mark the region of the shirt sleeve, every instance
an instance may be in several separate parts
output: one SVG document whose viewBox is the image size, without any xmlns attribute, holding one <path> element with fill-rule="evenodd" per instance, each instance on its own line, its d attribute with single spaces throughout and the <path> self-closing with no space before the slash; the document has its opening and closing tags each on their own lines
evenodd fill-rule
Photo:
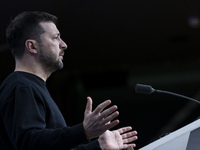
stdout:
<svg viewBox="0 0 200 150">
<path fill-rule="evenodd" d="M 72 127 L 67 127 L 52 129 L 47 129 L 45 119 L 45 106 L 44 102 L 40 99 L 35 98 L 32 90 L 30 87 L 26 87 L 20 86 L 21 87 L 16 87 L 14 95 L 10 96 L 10 98 L 4 105 L 4 116 L 3 118 L 6 130 L 10 139 L 16 150 L 57 150 L 65 150 L 69 149 L 80 150 L 100 150 L 99 144 L 97 140 L 87 144 L 79 146 L 76 146 L 82 143 L 87 142 L 82 123 Z"/>
</svg>

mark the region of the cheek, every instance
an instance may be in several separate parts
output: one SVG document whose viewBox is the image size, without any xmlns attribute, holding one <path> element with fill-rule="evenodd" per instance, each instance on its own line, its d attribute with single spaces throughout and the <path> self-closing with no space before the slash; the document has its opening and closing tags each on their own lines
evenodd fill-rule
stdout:
<svg viewBox="0 0 200 150">
<path fill-rule="evenodd" d="M 52 45 L 49 47 L 49 51 L 50 50 L 52 54 L 59 56 L 60 51 L 58 46 L 56 45 Z"/>
<path fill-rule="evenodd" d="M 60 52 L 59 45 L 57 42 L 51 42 L 53 41 L 49 42 L 48 42 L 44 44 L 45 49 L 49 52 L 46 52 L 50 55 L 53 55 L 54 57 L 58 57 Z"/>
</svg>

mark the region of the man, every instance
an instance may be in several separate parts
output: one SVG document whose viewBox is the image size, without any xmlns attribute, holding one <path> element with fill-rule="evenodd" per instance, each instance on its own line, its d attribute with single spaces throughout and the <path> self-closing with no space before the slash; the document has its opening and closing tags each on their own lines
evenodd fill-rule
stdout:
<svg viewBox="0 0 200 150">
<path fill-rule="evenodd" d="M 6 32 L 7 39 L 16 63 L 15 71 L 8 76 L 1 85 L 0 90 L 0 150 L 64 150 L 68 149 L 81 150 L 96 150 L 101 149 L 106 150 L 123 149 L 129 146 L 135 147 L 135 144 L 131 143 L 137 139 L 137 131 L 131 131 L 132 127 L 126 127 L 113 131 L 108 130 L 117 125 L 120 121 L 115 119 L 119 114 L 115 105 L 111 107 L 105 108 L 111 104 L 110 100 L 105 101 L 97 106 L 97 108 L 92 111 L 92 99 L 87 96 L 87 103 L 84 115 L 83 123 L 70 127 L 67 126 L 61 113 L 48 92 L 46 85 L 47 78 L 55 71 L 63 68 L 63 61 L 64 51 L 67 47 L 66 43 L 61 39 L 60 34 L 56 26 L 57 18 L 54 16 L 45 12 L 24 12 L 18 15 L 9 25 Z M 97 138 L 97 140 L 91 140 Z"/>
</svg>

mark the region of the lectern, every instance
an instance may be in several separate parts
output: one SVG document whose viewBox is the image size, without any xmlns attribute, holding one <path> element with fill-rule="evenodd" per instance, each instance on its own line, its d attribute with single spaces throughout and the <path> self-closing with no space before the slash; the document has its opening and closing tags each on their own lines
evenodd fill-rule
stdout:
<svg viewBox="0 0 200 150">
<path fill-rule="evenodd" d="M 200 150 L 200 119 L 197 120 L 173 132 L 151 143 L 146 146 L 145 146 L 138 150 Z"/>
</svg>

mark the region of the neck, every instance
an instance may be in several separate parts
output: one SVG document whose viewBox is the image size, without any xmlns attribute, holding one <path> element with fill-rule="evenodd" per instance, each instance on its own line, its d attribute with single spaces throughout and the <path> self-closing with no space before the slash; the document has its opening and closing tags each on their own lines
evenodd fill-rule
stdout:
<svg viewBox="0 0 200 150">
<path fill-rule="evenodd" d="M 46 83 L 46 81 L 51 74 L 52 73 L 49 73 L 45 71 L 44 70 L 39 64 L 35 63 L 34 64 L 33 61 L 25 61 L 25 62 L 21 60 L 22 61 L 16 60 L 16 64 L 14 72 L 15 71 L 20 71 L 30 73 L 35 75 L 39 77 L 45 81 Z M 32 62 L 32 63 L 31 64 L 26 62 Z"/>
</svg>

